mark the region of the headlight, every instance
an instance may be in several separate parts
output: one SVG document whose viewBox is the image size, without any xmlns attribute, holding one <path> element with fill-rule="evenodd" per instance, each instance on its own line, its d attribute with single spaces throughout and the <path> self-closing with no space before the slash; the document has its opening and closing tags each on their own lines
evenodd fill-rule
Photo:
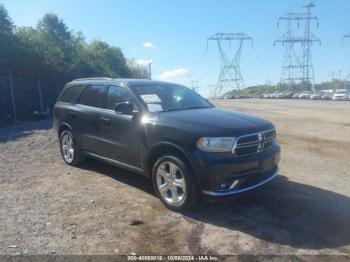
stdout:
<svg viewBox="0 0 350 262">
<path fill-rule="evenodd" d="M 201 137 L 197 142 L 197 147 L 202 150 L 204 151 L 211 152 L 230 152 L 236 139 L 237 138 L 231 137 L 215 137 L 217 138 L 211 137 Z"/>
</svg>

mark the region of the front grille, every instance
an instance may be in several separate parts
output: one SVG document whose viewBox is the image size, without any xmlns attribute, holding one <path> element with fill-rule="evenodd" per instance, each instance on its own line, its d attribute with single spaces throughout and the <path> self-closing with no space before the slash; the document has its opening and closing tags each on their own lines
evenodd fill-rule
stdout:
<svg viewBox="0 0 350 262">
<path fill-rule="evenodd" d="M 271 131 L 264 132 L 263 135 L 265 140 L 267 140 L 275 138 L 275 130 L 271 130 Z"/>
<path fill-rule="evenodd" d="M 253 154 L 257 152 L 258 152 L 259 148 L 258 149 L 259 145 L 249 145 L 251 146 L 238 147 L 236 148 L 235 153 L 238 155 L 244 155 Z"/>
<path fill-rule="evenodd" d="M 247 144 L 255 143 L 260 141 L 259 138 L 258 134 L 254 134 L 252 135 L 248 135 L 240 138 L 239 143 L 240 145 Z"/>
<path fill-rule="evenodd" d="M 237 140 L 233 148 L 233 153 L 238 156 L 241 156 L 255 154 L 269 149 L 272 148 L 276 135 L 275 130 L 270 130 L 257 133 L 242 136 L 237 138 Z"/>
<path fill-rule="evenodd" d="M 263 147 L 263 151 L 266 150 L 270 149 L 272 147 L 273 143 L 273 142 L 271 139 L 270 141 L 264 142 Z"/>
</svg>

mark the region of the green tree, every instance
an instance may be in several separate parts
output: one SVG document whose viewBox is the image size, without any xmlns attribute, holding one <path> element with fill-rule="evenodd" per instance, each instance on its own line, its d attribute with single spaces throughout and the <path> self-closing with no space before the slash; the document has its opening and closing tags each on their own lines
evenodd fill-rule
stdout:
<svg viewBox="0 0 350 262">
<path fill-rule="evenodd" d="M 62 76 L 70 72 L 71 68 L 74 49 L 74 40 L 72 34 L 61 18 L 60 20 L 56 14 L 48 13 L 38 22 L 37 29 L 39 33 L 39 40 L 38 47 L 41 53 L 43 53 L 44 63 L 49 66 L 54 68 L 58 76 Z"/>
<path fill-rule="evenodd" d="M 7 72 L 10 68 L 17 75 L 26 77 L 27 76 L 62 79 L 67 80 L 75 78 L 97 76 L 146 78 L 145 70 L 141 70 L 132 64 L 128 64 L 120 48 L 108 44 L 99 40 L 95 40 L 88 44 L 80 31 L 76 33 L 68 28 L 64 21 L 54 14 L 50 13 L 46 14 L 40 19 L 35 28 L 31 27 L 22 27 L 16 28 L 3 5 L 0 5 L 0 70 Z"/>
<path fill-rule="evenodd" d="M 148 79 L 149 75 L 148 67 L 138 65 L 135 61 L 134 59 L 129 59 L 127 62 L 128 67 L 129 71 L 129 75 L 131 78 L 142 79 Z"/>
<path fill-rule="evenodd" d="M 12 34 L 12 33 L 14 29 L 14 25 L 8 14 L 8 13 L 4 6 L 1 3 L 0 8 L 0 35 L 8 35 Z"/>
<path fill-rule="evenodd" d="M 40 32 L 35 29 L 31 27 L 20 27 L 16 30 L 16 34 L 18 45 L 15 64 L 16 73 L 23 76 L 39 76 L 40 72 L 45 70 L 47 72 L 42 72 L 42 75 L 45 75 L 51 69 L 50 65 L 44 63 L 44 54 L 40 47 L 43 40 Z"/>
<path fill-rule="evenodd" d="M 14 29 L 15 28 L 13 23 L 9 16 L 7 11 L 3 5 L 0 5 L 0 65 L 1 65 L 0 69 L 3 71 L 8 70 L 11 66 L 14 60 L 13 57 L 16 51 L 15 38 L 13 33 Z"/>
<path fill-rule="evenodd" d="M 119 48 L 115 47 L 111 47 L 106 43 L 99 40 L 94 40 L 88 47 L 88 60 L 91 67 L 93 71 L 98 76 L 104 75 L 110 77 L 128 77 L 129 75 L 125 57 Z"/>
</svg>

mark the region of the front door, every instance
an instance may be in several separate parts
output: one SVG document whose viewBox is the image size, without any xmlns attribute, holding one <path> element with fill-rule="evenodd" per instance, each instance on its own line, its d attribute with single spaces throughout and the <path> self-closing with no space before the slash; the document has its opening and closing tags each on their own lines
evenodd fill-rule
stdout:
<svg viewBox="0 0 350 262">
<path fill-rule="evenodd" d="M 114 110 L 117 103 L 125 102 L 129 101 L 135 104 L 135 102 L 128 90 L 121 86 L 113 85 L 108 87 L 105 105 L 105 109 L 101 111 L 100 124 L 100 134 L 104 152 L 103 155 L 109 158 L 139 167 L 140 165 L 140 130 L 139 119 L 132 115 L 119 114 Z"/>
</svg>

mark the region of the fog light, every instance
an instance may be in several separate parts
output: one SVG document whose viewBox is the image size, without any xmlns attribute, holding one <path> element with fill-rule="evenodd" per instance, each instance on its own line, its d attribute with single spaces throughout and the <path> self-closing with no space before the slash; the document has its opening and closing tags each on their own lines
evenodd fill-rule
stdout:
<svg viewBox="0 0 350 262">
<path fill-rule="evenodd" d="M 229 185 L 227 183 L 224 183 L 220 184 L 220 189 L 224 189 Z"/>
<path fill-rule="evenodd" d="M 225 182 L 222 183 L 217 185 L 216 190 L 221 191 L 227 191 L 232 190 L 239 185 L 240 180 L 238 179 L 234 179 L 236 180 L 232 180 Z"/>
<path fill-rule="evenodd" d="M 239 181 L 240 180 L 234 180 L 230 187 L 229 186 L 230 191 L 232 189 L 237 185 L 238 185 Z"/>
</svg>

